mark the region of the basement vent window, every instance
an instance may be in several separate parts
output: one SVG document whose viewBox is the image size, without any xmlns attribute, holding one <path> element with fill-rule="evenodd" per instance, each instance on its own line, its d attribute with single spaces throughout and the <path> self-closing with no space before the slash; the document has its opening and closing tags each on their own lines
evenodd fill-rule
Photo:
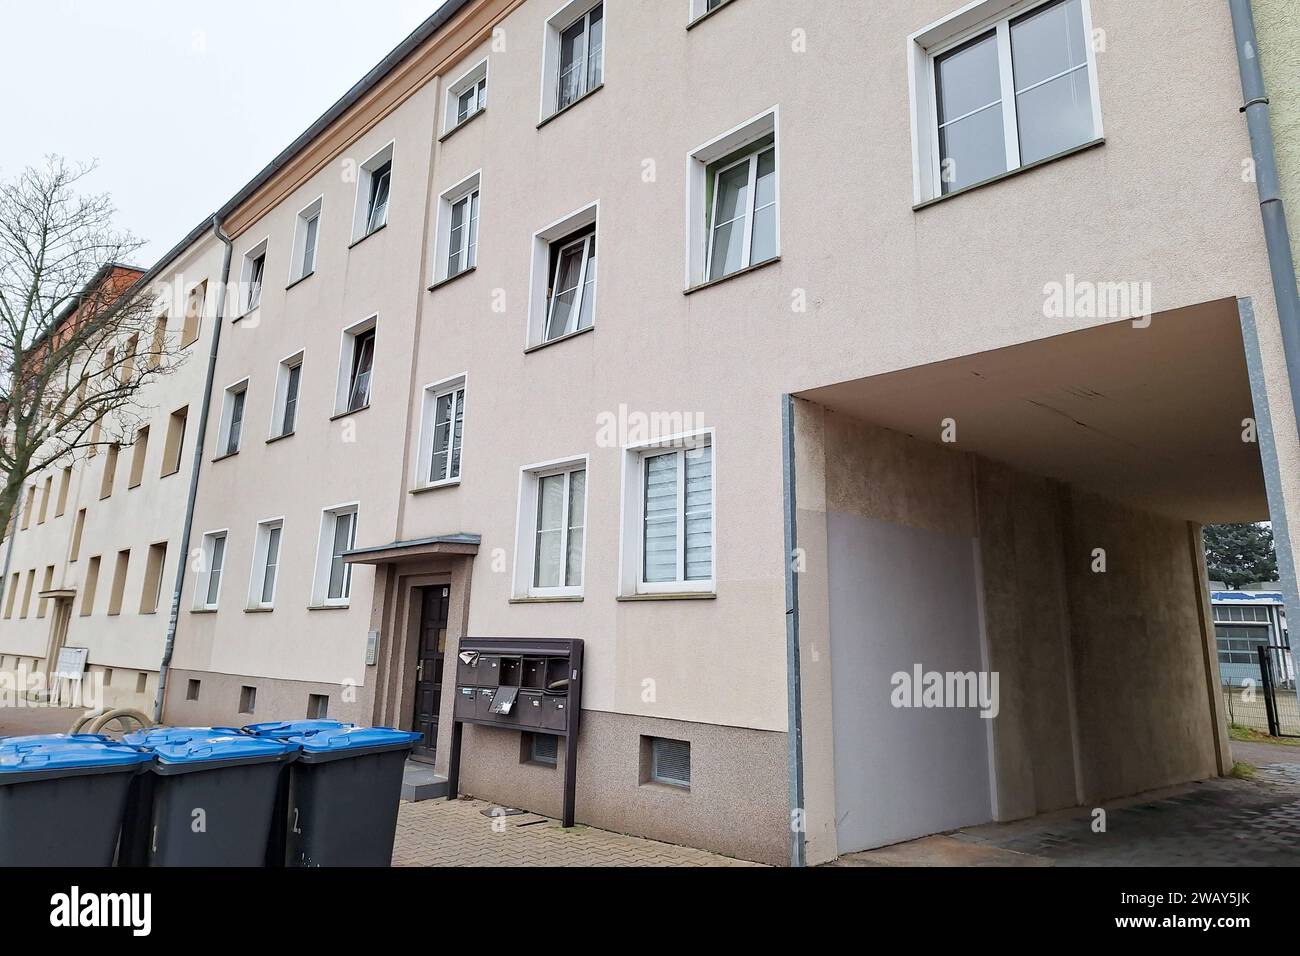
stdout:
<svg viewBox="0 0 1300 956">
<path fill-rule="evenodd" d="M 186 701 L 198 701 L 200 696 L 201 683 L 200 679 L 189 679 L 187 684 L 186 697 Z"/>
<path fill-rule="evenodd" d="M 136 691 L 137 694 L 145 694 L 147 687 L 147 673 L 141 672 L 137 674 Z"/>
<path fill-rule="evenodd" d="M 308 698 L 307 715 L 307 719 L 323 719 L 327 717 L 329 699 L 328 695 L 309 694 Z"/>
<path fill-rule="evenodd" d="M 246 685 L 241 687 L 240 696 L 239 713 L 244 714 L 250 714 L 254 713 L 256 702 L 256 687 Z"/>
<path fill-rule="evenodd" d="M 558 737 L 541 734 L 532 734 L 531 739 L 531 762 L 552 766 L 557 765 L 558 753 Z"/>
<path fill-rule="evenodd" d="M 691 767 L 689 742 L 659 738 L 651 738 L 651 769 L 650 778 L 652 782 L 686 789 L 690 788 Z"/>
</svg>

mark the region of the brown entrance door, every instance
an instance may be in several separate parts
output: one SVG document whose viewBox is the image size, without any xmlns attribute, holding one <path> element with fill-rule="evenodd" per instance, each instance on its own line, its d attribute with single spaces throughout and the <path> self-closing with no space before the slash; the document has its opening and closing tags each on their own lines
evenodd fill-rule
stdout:
<svg viewBox="0 0 1300 956">
<path fill-rule="evenodd" d="M 439 586 L 421 589 L 421 610 L 416 667 L 415 710 L 412 726 L 414 731 L 423 735 L 416 743 L 415 755 L 429 758 L 433 757 L 436 747 L 444 668 L 444 660 L 449 612 L 449 586 Z"/>
</svg>

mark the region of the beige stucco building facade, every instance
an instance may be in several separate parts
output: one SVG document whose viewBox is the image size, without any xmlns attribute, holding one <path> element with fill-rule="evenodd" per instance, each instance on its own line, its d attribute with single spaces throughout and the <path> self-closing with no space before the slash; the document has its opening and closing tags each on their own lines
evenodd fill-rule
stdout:
<svg viewBox="0 0 1300 956">
<path fill-rule="evenodd" d="M 192 531 L 196 560 L 184 593 L 165 715 L 170 723 L 226 723 L 321 714 L 426 731 L 424 756 L 445 771 L 458 643 L 462 637 L 581 637 L 586 653 L 577 807 L 579 821 L 773 863 L 807 862 L 988 819 L 1011 819 L 1218 774 L 1229 768 L 1198 525 L 1269 518 L 1284 529 L 1300 498 L 1300 450 L 1254 188 L 1240 173 L 1249 153 L 1228 10 L 1217 0 L 1161 5 L 1114 0 L 828 3 L 472 0 L 448 4 L 218 214 L 234 255 Z M 530 732 L 467 728 L 461 792 L 555 814 L 562 763 Z M 895 694 L 912 669 L 999 676 L 997 716 Z"/>
</svg>

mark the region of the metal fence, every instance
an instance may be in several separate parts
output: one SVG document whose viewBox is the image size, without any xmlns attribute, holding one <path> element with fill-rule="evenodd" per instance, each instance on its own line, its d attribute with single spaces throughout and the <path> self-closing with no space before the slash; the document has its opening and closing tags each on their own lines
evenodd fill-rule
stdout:
<svg viewBox="0 0 1300 956">
<path fill-rule="evenodd" d="M 1228 723 L 1253 729 L 1273 736 L 1300 737 L 1300 706 L 1293 681 L 1280 677 L 1287 672 L 1283 665 L 1284 647 L 1270 645 L 1257 647 L 1258 663 L 1251 676 L 1239 679 L 1225 680 L 1222 684 Z"/>
</svg>

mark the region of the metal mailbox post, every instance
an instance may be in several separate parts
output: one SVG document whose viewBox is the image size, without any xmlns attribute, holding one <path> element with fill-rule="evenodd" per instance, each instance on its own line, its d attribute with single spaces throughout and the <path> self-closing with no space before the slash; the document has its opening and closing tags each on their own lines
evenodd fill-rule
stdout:
<svg viewBox="0 0 1300 956">
<path fill-rule="evenodd" d="M 448 773 L 448 800 L 459 797 L 459 774 L 463 730 L 465 723 L 559 737 L 564 739 L 563 826 L 573 827 L 575 819 L 576 759 L 581 710 L 583 640 L 575 639 L 489 638 L 461 640 L 456 661 L 456 689 Z"/>
</svg>

